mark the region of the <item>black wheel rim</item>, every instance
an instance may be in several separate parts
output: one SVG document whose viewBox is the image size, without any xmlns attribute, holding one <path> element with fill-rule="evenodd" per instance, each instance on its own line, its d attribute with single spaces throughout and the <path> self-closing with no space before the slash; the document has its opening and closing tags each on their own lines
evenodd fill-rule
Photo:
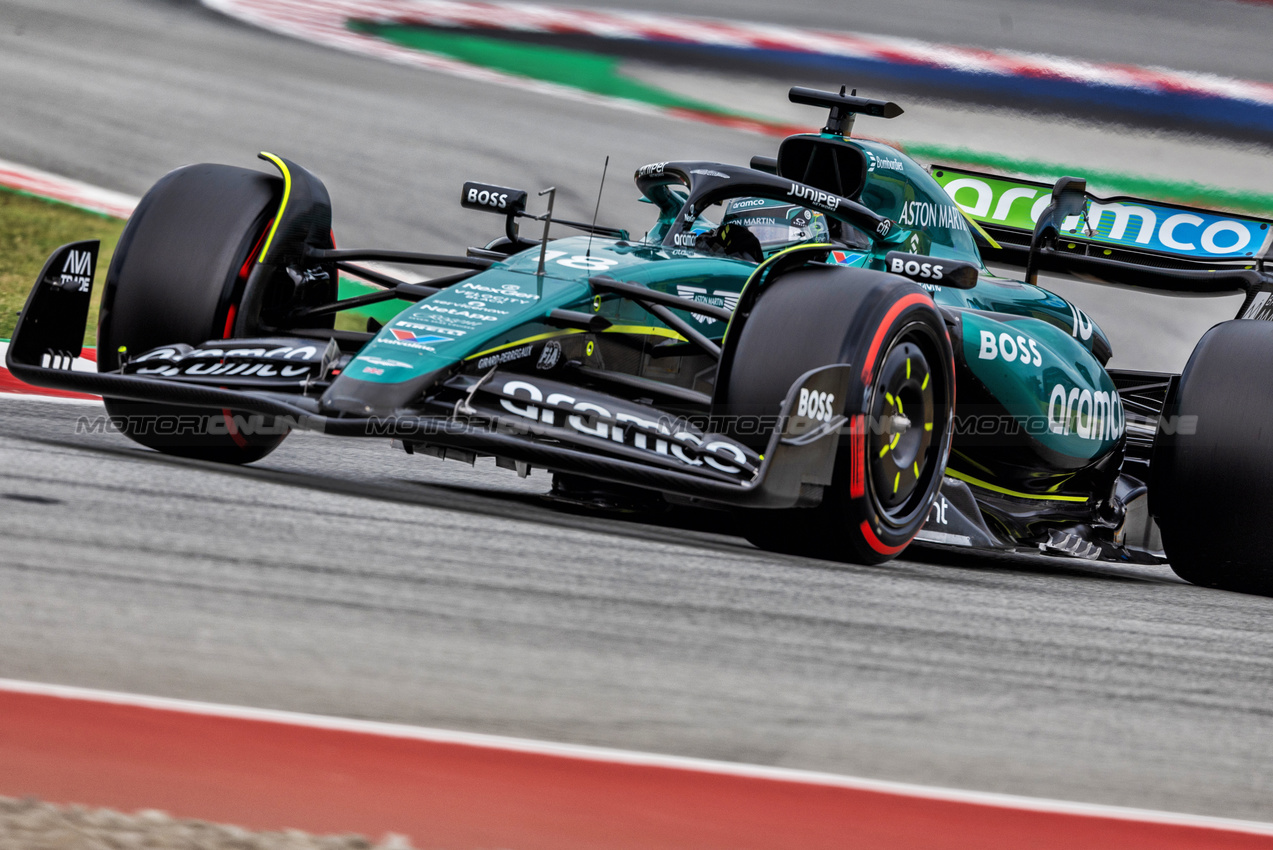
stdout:
<svg viewBox="0 0 1273 850">
<path fill-rule="evenodd" d="M 903 526 L 910 522 L 918 510 L 926 510 L 931 483 L 940 463 L 946 427 L 947 377 L 934 331 L 925 324 L 916 323 L 903 329 L 894 339 L 884 356 L 872 389 L 868 418 L 867 463 L 871 485 L 871 494 L 877 516 L 888 525 Z"/>
</svg>

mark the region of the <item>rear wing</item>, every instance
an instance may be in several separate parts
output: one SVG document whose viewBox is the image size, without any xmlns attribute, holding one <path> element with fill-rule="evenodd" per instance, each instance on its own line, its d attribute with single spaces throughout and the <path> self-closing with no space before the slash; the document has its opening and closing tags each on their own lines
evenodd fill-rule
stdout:
<svg viewBox="0 0 1273 850">
<path fill-rule="evenodd" d="M 1273 221 L 1129 197 L 1099 198 L 1087 193 L 1084 180 L 1064 177 L 1053 185 L 934 164 L 932 175 L 983 234 L 982 253 L 987 261 L 1025 268 L 1031 277 L 1040 270 L 1074 274 L 1105 282 L 1179 293 L 1248 293 L 1244 313 L 1259 293 L 1273 291 L 1273 278 L 1265 270 L 1273 251 Z"/>
</svg>

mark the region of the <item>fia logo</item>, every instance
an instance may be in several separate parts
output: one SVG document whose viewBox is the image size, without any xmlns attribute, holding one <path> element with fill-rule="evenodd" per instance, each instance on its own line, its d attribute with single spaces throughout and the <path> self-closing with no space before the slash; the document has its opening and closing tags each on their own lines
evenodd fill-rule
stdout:
<svg viewBox="0 0 1273 850">
<path fill-rule="evenodd" d="M 553 369 L 558 364 L 561 354 L 561 347 L 559 342 L 553 340 L 545 344 L 536 365 L 536 369 L 545 371 Z"/>
</svg>

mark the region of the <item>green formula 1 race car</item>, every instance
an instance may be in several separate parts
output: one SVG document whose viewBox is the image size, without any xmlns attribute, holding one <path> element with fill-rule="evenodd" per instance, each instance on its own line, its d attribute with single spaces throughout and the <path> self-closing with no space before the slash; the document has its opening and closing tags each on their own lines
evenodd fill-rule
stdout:
<svg viewBox="0 0 1273 850">
<path fill-rule="evenodd" d="M 528 192 L 480 183 L 464 184 L 461 204 L 503 217 L 504 236 L 456 256 L 333 247 L 331 199 L 320 180 L 293 162 L 263 153 L 279 174 L 219 165 L 193 165 L 167 174 L 147 193 L 126 226 L 106 278 L 99 325 L 99 373 L 69 370 L 83 337 L 97 253 L 96 242 L 71 243 L 53 254 L 29 297 L 7 356 L 12 374 L 34 384 L 101 395 L 116 427 L 141 444 L 172 454 L 236 463 L 260 460 L 297 427 L 348 437 L 392 438 L 411 451 L 470 461 L 488 455 L 510 470 L 550 469 L 559 499 L 629 498 L 735 511 L 748 538 L 761 547 L 870 564 L 894 558 L 913 542 L 985 550 L 1022 550 L 1117 562 L 1162 563 L 1195 584 L 1273 594 L 1272 529 L 1260 519 L 1273 494 L 1273 396 L 1263 364 L 1273 362 L 1269 222 L 1131 199 L 1097 200 L 1073 177 L 1049 186 L 940 167 L 927 170 L 894 148 L 850 135 L 856 114 L 894 118 L 896 104 L 796 87 L 791 99 L 831 110 L 823 131 L 786 138 L 774 158 L 756 157 L 748 167 L 711 162 L 659 162 L 639 168 L 634 179 L 656 220 L 642 239 L 615 228 L 560 220 L 527 212 Z M 1041 270 L 1163 291 L 1247 293 L 1240 318 L 1209 330 L 1180 375 L 1111 370 L 1108 337 L 1076 306 L 1034 284 Z M 406 307 L 365 332 L 333 329 L 336 313 L 392 300 Z M 340 300 L 336 283 L 342 271 L 379 285 L 371 294 Z M 376 262 L 442 269 L 425 282 L 408 282 Z M 1019 281 L 992 274 L 982 258 L 1024 269 Z M 518 229 L 527 219 L 544 224 L 532 239 Z M 567 225 L 584 235 L 550 238 Z"/>
</svg>

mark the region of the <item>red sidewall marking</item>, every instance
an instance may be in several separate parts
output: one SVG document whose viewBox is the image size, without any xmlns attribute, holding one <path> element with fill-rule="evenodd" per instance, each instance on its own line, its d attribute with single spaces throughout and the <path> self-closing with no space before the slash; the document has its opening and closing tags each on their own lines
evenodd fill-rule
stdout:
<svg viewBox="0 0 1273 850">
<path fill-rule="evenodd" d="M 865 494 L 865 468 L 866 464 L 865 415 L 860 414 L 852 417 L 850 431 L 851 441 L 850 498 L 862 498 Z"/>
<path fill-rule="evenodd" d="M 275 219 L 271 218 L 267 223 L 240 269 L 238 275 L 238 281 L 245 281 L 249 275 L 254 262 L 258 257 L 261 248 L 266 236 L 272 227 Z"/>
<path fill-rule="evenodd" d="M 223 330 L 223 339 L 230 339 L 232 334 L 237 311 L 237 305 L 231 304 L 227 311 L 227 316 L 225 326 Z"/>
<path fill-rule="evenodd" d="M 249 276 L 254 262 L 258 257 L 261 248 L 268 233 L 273 224 L 275 218 L 271 218 L 259 236 L 248 256 L 241 267 L 238 274 L 238 282 L 243 284 Z M 241 449 L 249 449 L 249 441 L 239 432 L 230 409 L 225 408 L 221 410 L 227 431 L 234 443 Z M 237 312 L 237 303 L 231 303 L 228 308 L 222 338 L 227 339 L 232 338 Z"/>
<path fill-rule="evenodd" d="M 893 304 L 880 324 L 870 346 L 863 365 L 862 378 L 864 384 L 869 386 L 872 380 L 875 361 L 886 334 L 891 328 L 898 315 L 912 305 L 923 303 L 933 304 L 931 298 L 925 294 L 917 293 L 911 293 L 903 297 Z"/>
<path fill-rule="evenodd" d="M 899 546 L 891 547 L 884 544 L 876 535 L 870 525 L 868 520 L 863 520 L 860 525 L 860 530 L 864 538 L 870 547 L 878 553 L 885 555 L 895 555 L 900 553 L 910 544 L 911 540 L 908 540 Z"/>
<path fill-rule="evenodd" d="M 891 306 L 876 331 L 863 364 L 862 377 L 864 386 L 871 386 L 875 362 L 885 338 L 900 314 L 912 306 L 925 303 L 932 305 L 932 300 L 928 295 L 920 293 L 911 293 L 901 298 Z M 901 553 L 910 543 L 914 536 L 899 546 L 893 547 L 885 545 L 876 535 L 867 520 L 862 520 L 860 527 L 863 536 L 869 546 L 879 554 L 892 556 Z M 854 463 L 850 494 L 854 498 L 865 497 L 865 485 L 864 478 L 860 482 L 857 475 L 857 463 L 859 455 L 865 452 L 864 446 L 859 450 L 855 432 L 852 447 L 854 455 Z"/>
<path fill-rule="evenodd" d="M 1273 835 L 1214 826 L 926 797 L 897 792 L 656 764 L 640 764 L 330 728 L 294 723 L 0 690 L 0 794 L 120 809 L 158 808 L 174 814 L 264 829 L 295 828 L 317 833 L 405 834 L 416 847 L 516 847 L 520 850 L 647 850 L 654 847 L 736 850 L 767 848 L 922 847 L 931 850 L 984 850 L 991 847 L 1069 850 L 1079 847 L 1139 847 L 1227 850 L 1273 847 Z"/>
</svg>

